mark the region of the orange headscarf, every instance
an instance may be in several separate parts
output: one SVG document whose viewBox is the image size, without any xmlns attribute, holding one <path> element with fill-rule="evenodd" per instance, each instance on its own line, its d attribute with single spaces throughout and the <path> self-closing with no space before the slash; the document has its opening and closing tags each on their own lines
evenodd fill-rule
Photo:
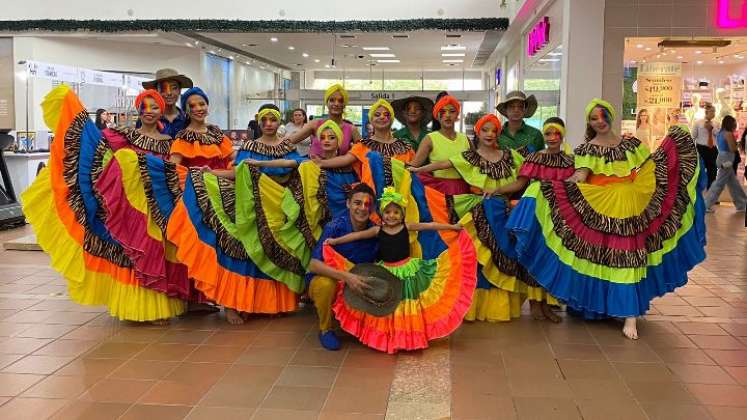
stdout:
<svg viewBox="0 0 747 420">
<path fill-rule="evenodd" d="M 433 107 L 433 118 L 438 120 L 441 109 L 445 106 L 449 104 L 453 105 L 457 113 L 460 113 L 461 105 L 457 99 L 450 95 L 446 95 L 441 98 Z"/>
<path fill-rule="evenodd" d="M 140 108 L 145 98 L 148 97 L 152 98 L 157 104 L 161 110 L 162 114 L 165 110 L 165 101 L 161 95 L 157 91 L 153 89 L 146 89 L 137 96 L 135 100 L 135 107 L 139 114 Z"/>
<path fill-rule="evenodd" d="M 493 114 L 487 114 L 479 119 L 474 125 L 474 129 L 475 135 L 479 135 L 480 131 L 482 127 L 485 123 L 492 122 L 496 127 L 499 134 L 502 126 L 499 119 Z"/>
</svg>

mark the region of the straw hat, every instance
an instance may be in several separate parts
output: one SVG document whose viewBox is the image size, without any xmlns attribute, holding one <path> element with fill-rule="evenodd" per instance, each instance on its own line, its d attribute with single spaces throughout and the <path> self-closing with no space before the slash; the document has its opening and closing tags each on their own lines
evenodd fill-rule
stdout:
<svg viewBox="0 0 747 420">
<path fill-rule="evenodd" d="M 538 104 L 536 99 L 534 95 L 530 95 L 527 97 L 525 93 L 517 90 L 518 91 L 512 91 L 508 93 L 506 99 L 502 102 L 498 104 L 496 108 L 500 114 L 507 118 L 508 118 L 506 111 L 507 106 L 509 102 L 516 101 L 520 101 L 525 103 L 525 110 L 523 118 L 528 118 L 532 116 L 536 111 Z"/>
<path fill-rule="evenodd" d="M 146 89 L 156 89 L 160 82 L 172 80 L 178 82 L 181 88 L 189 88 L 193 87 L 193 81 L 186 76 L 178 73 L 175 69 L 166 68 L 157 70 L 155 76 L 155 80 L 142 82 L 142 86 Z"/>
<path fill-rule="evenodd" d="M 407 104 L 411 102 L 416 102 L 420 104 L 423 109 L 423 114 L 421 122 L 421 126 L 425 126 L 431 121 L 432 117 L 431 115 L 434 103 L 431 99 L 419 96 L 409 96 L 409 97 L 392 101 L 391 104 L 394 111 L 395 118 L 402 124 L 406 126 L 407 124 L 406 109 Z"/>
<path fill-rule="evenodd" d="M 347 305 L 355 309 L 377 317 L 382 317 L 393 313 L 400 302 L 402 297 L 402 281 L 387 270 L 379 265 L 368 263 L 362 263 L 354 266 L 349 272 L 355 274 L 363 278 L 369 287 L 363 294 L 358 294 L 349 287 L 345 285 L 344 292 L 344 298 Z"/>
</svg>

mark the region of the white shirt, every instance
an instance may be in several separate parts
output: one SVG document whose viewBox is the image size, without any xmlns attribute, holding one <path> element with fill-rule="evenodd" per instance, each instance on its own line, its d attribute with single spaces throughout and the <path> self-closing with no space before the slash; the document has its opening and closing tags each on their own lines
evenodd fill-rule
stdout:
<svg viewBox="0 0 747 420">
<path fill-rule="evenodd" d="M 701 119 L 696 121 L 693 125 L 692 131 L 692 135 L 695 141 L 698 145 L 708 146 L 708 138 L 709 134 L 707 129 L 705 127 L 705 119 Z M 716 136 L 718 132 L 719 128 L 719 124 L 714 120 L 711 121 L 713 127 L 712 132 L 713 140 L 713 144 L 716 145 Z"/>
</svg>

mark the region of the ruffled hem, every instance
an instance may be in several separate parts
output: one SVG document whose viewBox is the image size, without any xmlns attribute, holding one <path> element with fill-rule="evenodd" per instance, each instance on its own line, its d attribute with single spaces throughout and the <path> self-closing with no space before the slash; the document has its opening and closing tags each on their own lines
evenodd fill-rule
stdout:
<svg viewBox="0 0 747 420">
<path fill-rule="evenodd" d="M 60 219 L 52 199 L 53 195 L 49 170 L 45 168 L 35 180 L 32 186 L 22 194 L 23 208 L 25 216 L 33 228 L 40 246 L 51 257 L 51 266 L 65 277 L 71 299 L 77 303 L 84 305 L 106 305 L 111 315 L 122 320 L 143 322 L 165 319 L 180 315 L 185 309 L 183 302 L 177 299 L 172 299 L 160 293 L 138 287 L 130 270 L 122 269 L 111 272 L 111 264 L 86 253 L 81 246 L 68 231 L 64 222 Z M 129 279 L 127 283 L 122 282 L 117 279 Z"/>
<path fill-rule="evenodd" d="M 476 282 L 476 256 L 470 239 L 465 233 L 461 233 L 458 238 L 438 259 L 436 271 L 429 286 L 415 297 L 405 296 L 392 314 L 384 317 L 375 317 L 347 306 L 344 300 L 343 285 L 339 286 L 337 298 L 332 308 L 343 330 L 355 336 L 364 344 L 375 349 L 392 354 L 400 350 L 413 350 L 427 348 L 428 341 L 448 336 L 461 324 L 470 306 Z M 348 269 L 352 265 L 328 246 L 324 247 L 325 262 L 339 269 Z M 419 266 L 417 276 L 421 270 L 430 270 L 429 264 L 415 260 L 414 264 L 406 264 L 399 274 L 410 273 L 415 266 Z"/>
<path fill-rule="evenodd" d="M 545 243 L 542 227 L 535 217 L 535 198 L 524 197 L 512 215 L 512 230 L 517 240 L 517 250 L 520 260 L 544 288 L 552 295 L 575 309 L 608 316 L 626 317 L 643 315 L 648 311 L 651 300 L 686 284 L 688 271 L 705 259 L 705 230 L 703 222 L 704 207 L 701 199 L 696 203 L 695 222 L 679 239 L 672 250 L 664 254 L 656 265 L 650 264 L 645 268 L 641 277 L 630 283 L 617 283 L 581 273 L 561 260 L 557 253 Z M 613 274 L 616 269 L 608 268 Z"/>
<path fill-rule="evenodd" d="M 198 142 L 190 142 L 180 139 L 175 139 L 171 147 L 170 154 L 178 154 L 186 158 L 192 159 L 200 157 L 208 159 L 211 158 L 216 158 L 227 159 L 233 152 L 232 142 L 226 137 L 224 136 L 222 141 L 218 144 L 203 145 Z"/>
<path fill-rule="evenodd" d="M 521 309 L 524 299 L 523 295 L 496 288 L 483 289 L 482 287 L 475 290 L 471 305 L 464 318 L 467 321 L 507 322 L 521 317 Z"/>
<path fill-rule="evenodd" d="M 216 249 L 203 242 L 191 221 L 187 210 L 183 202 L 179 201 L 171 216 L 166 234 L 177 247 L 177 258 L 187 266 L 189 276 L 195 280 L 195 287 L 204 293 L 206 297 L 221 305 L 244 312 L 271 314 L 296 311 L 297 307 L 297 294 L 291 291 L 285 284 L 269 279 L 259 279 L 234 272 L 220 265 Z"/>
</svg>

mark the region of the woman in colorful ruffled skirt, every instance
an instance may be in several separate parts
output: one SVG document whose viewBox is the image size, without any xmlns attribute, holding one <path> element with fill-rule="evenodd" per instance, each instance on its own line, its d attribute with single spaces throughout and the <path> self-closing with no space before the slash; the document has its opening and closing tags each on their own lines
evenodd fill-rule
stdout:
<svg viewBox="0 0 747 420">
<path fill-rule="evenodd" d="M 112 148 L 132 148 L 139 151 L 160 154 L 168 150 L 163 140 L 121 131 L 107 131 L 104 138 L 91 120 L 79 100 L 67 85 L 62 85 L 49 93 L 42 104 L 46 124 L 54 129 L 55 139 L 51 146 L 49 166 L 40 173 L 30 188 L 22 194 L 24 215 L 34 228 L 40 247 L 51 256 L 51 265 L 65 277 L 72 301 L 87 305 L 106 305 L 111 315 L 123 320 L 140 321 L 155 321 L 167 319 L 181 314 L 186 308 L 183 302 L 158 291 L 141 287 L 130 260 L 118 242 L 111 237 L 103 219 L 103 202 L 93 188 L 105 165 L 112 157 Z"/>
<path fill-rule="evenodd" d="M 410 170 L 417 173 L 449 169 L 456 171 L 471 187 L 473 194 L 462 194 L 448 197 L 452 220 L 460 220 L 466 231 L 473 240 L 480 264 L 477 287 L 470 311 L 466 315 L 467 321 L 508 321 L 521 315 L 521 306 L 527 294 L 527 286 L 532 280 L 524 268 L 516 261 L 511 242 L 505 226 L 508 216 L 507 202 L 503 198 L 491 196 L 498 187 L 514 182 L 523 158 L 516 150 L 498 148 L 497 143 L 501 127 L 500 120 L 494 115 L 490 114 L 481 118 L 475 125 L 477 147 L 452 156 L 449 160 L 441 161 Z"/>
<path fill-rule="evenodd" d="M 516 237 L 519 260 L 548 292 L 588 318 L 609 317 L 625 318 L 623 333 L 628 338 L 637 339 L 636 317 L 646 314 L 651 300 L 686 284 L 688 271 L 705 258 L 704 204 L 700 193 L 703 189 L 698 157 L 693 140 L 686 128 L 673 126 L 657 151 L 652 156 L 647 147 L 635 138 L 619 138 L 610 130 L 616 113 L 609 103 L 595 98 L 587 108 L 587 141 L 575 150 L 575 173 L 566 181 L 544 181 L 532 183 L 511 215 L 509 226 Z"/>
</svg>

